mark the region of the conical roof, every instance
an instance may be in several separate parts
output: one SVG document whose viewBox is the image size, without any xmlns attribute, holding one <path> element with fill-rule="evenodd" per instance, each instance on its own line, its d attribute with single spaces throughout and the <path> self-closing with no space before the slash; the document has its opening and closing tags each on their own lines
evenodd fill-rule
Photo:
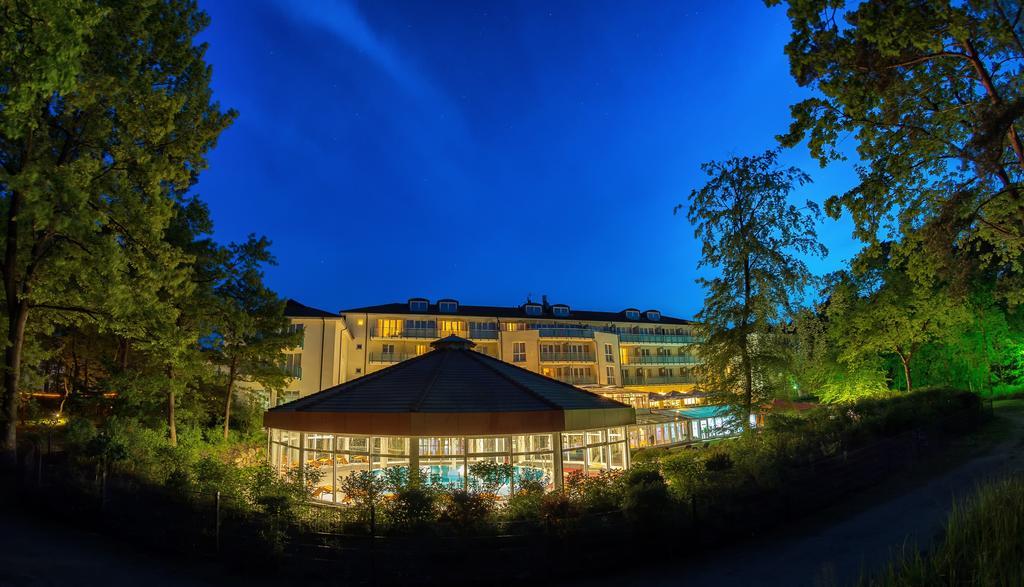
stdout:
<svg viewBox="0 0 1024 587">
<path fill-rule="evenodd" d="M 264 426 L 291 430 L 362 434 L 399 435 L 487 435 L 561 431 L 624 425 L 636 422 L 634 410 L 629 406 L 471 350 L 472 342 L 454 335 L 433 342 L 434 351 L 268 410 L 264 418 Z"/>
</svg>

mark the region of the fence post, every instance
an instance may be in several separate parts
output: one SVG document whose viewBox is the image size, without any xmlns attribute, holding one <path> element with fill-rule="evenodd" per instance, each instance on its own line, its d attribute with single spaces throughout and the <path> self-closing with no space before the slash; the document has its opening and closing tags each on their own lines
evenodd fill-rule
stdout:
<svg viewBox="0 0 1024 587">
<path fill-rule="evenodd" d="M 220 540 L 221 518 L 221 492 L 217 491 L 215 495 L 215 551 L 219 553 L 220 551 Z"/>
</svg>

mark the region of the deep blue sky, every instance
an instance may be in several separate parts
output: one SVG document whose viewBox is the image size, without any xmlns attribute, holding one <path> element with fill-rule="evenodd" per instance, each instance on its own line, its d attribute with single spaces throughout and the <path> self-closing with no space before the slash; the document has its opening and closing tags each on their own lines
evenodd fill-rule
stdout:
<svg viewBox="0 0 1024 587">
<path fill-rule="evenodd" d="M 688 223 L 671 209 L 702 183 L 700 162 L 763 151 L 788 124 L 788 106 L 804 94 L 791 79 L 783 49 L 790 30 L 783 9 L 767 9 L 760 1 L 560 2 L 348 2 L 344 0 L 201 0 L 213 23 L 201 38 L 209 43 L 216 100 L 239 111 L 237 122 L 223 134 L 196 189 L 211 207 L 219 241 L 237 240 L 252 232 L 269 236 L 280 265 L 268 269 L 268 283 L 281 294 L 327 310 L 404 300 L 410 296 L 453 297 L 470 304 L 515 305 L 529 294 L 586 309 L 658 308 L 667 314 L 689 317 L 699 309 L 703 293 L 694 282 L 699 251 Z M 849 165 L 819 169 L 801 149 L 783 157 L 811 173 L 816 182 L 799 195 L 820 201 L 853 182 Z M 855 251 L 848 222 L 825 221 L 819 232 L 832 255 L 811 265 L 818 272 L 834 269 Z"/>
</svg>

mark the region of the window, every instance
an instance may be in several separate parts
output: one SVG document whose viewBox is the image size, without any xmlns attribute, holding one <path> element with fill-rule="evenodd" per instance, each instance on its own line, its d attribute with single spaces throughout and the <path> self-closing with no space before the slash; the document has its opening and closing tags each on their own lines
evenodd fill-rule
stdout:
<svg viewBox="0 0 1024 587">
<path fill-rule="evenodd" d="M 378 319 L 377 321 L 376 336 L 391 338 L 402 336 L 402 320 L 394 319 Z"/>
<path fill-rule="evenodd" d="M 516 363 L 526 362 L 526 342 L 513 342 L 513 362 Z"/>
<path fill-rule="evenodd" d="M 383 344 L 382 347 L 382 354 L 387 355 L 391 355 L 395 353 L 395 344 Z"/>
<path fill-rule="evenodd" d="M 607 366 L 606 369 L 607 380 L 607 384 L 611 385 L 615 385 L 616 381 L 615 380 L 615 370 L 614 366 Z"/>
<path fill-rule="evenodd" d="M 287 330 L 289 333 L 293 333 L 297 332 L 304 333 L 304 325 L 295 323 L 290 324 Z M 304 348 L 304 335 L 300 339 L 298 344 L 299 348 Z"/>
<path fill-rule="evenodd" d="M 428 352 L 429 350 L 429 346 L 425 344 L 417 344 L 416 347 L 416 354 L 417 356 L 422 355 Z"/>
<path fill-rule="evenodd" d="M 409 301 L 410 310 L 417 312 L 424 312 L 428 310 L 428 301 L 421 299 L 415 299 Z"/>
<path fill-rule="evenodd" d="M 564 305 L 555 305 L 552 309 L 554 315 L 560 317 L 567 317 L 569 314 L 569 307 Z"/>
<path fill-rule="evenodd" d="M 640 314 L 638 310 L 626 310 L 625 314 L 626 314 L 627 319 L 634 320 L 638 320 L 640 316 Z"/>
<path fill-rule="evenodd" d="M 285 372 L 291 377 L 296 378 L 301 378 L 301 353 L 287 354 L 286 356 Z"/>
<path fill-rule="evenodd" d="M 610 344 L 604 344 L 605 362 L 614 363 L 614 355 L 613 346 Z"/>
<path fill-rule="evenodd" d="M 453 313 L 457 312 L 458 308 L 458 302 L 450 300 L 446 301 L 439 301 L 438 304 L 439 311 L 443 313 Z"/>
<path fill-rule="evenodd" d="M 465 336 L 464 328 L 464 324 L 462 321 L 454 320 L 438 320 L 438 337 L 444 338 L 443 337 L 453 334 L 460 336 Z"/>
<path fill-rule="evenodd" d="M 659 321 L 661 316 L 660 312 L 655 310 L 651 310 L 646 312 L 647 319 L 653 321 Z"/>
<path fill-rule="evenodd" d="M 541 315 L 542 311 L 542 307 L 537 304 L 526 304 L 525 309 L 525 314 L 535 316 Z"/>
</svg>

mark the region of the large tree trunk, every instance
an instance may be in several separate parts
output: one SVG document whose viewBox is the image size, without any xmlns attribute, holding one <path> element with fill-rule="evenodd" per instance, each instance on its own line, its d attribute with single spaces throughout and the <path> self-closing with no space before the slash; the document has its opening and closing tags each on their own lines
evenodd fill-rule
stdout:
<svg viewBox="0 0 1024 587">
<path fill-rule="evenodd" d="M 173 375 L 173 367 L 169 362 L 166 367 L 166 374 L 168 382 L 168 413 L 169 439 L 171 446 L 176 446 L 177 442 L 176 431 L 175 402 L 176 402 Z"/>
<path fill-rule="evenodd" d="M 13 468 L 17 463 L 18 384 L 20 377 L 21 358 L 24 339 L 24 332 L 28 314 L 27 304 L 22 302 L 14 304 L 8 321 L 7 347 L 4 354 L 4 389 L 2 411 L 2 423 L 3 427 L 0 438 L 0 458 L 4 467 Z"/>
<path fill-rule="evenodd" d="M 19 228 L 18 217 L 21 206 L 21 194 L 15 190 L 11 195 L 8 211 L 4 258 L 3 282 L 8 318 L 3 378 L 4 385 L 0 419 L 0 466 L 13 469 L 17 464 L 17 428 L 18 387 L 24 331 L 28 313 L 27 303 L 19 298 L 17 271 Z"/>
<path fill-rule="evenodd" d="M 744 376 L 743 421 L 742 425 L 744 432 L 750 428 L 750 418 L 752 410 L 753 388 L 751 359 L 749 349 L 750 340 L 747 331 L 750 313 L 751 283 L 751 272 L 749 254 L 744 258 L 744 302 L 742 318 L 739 327 L 741 331 L 741 357 Z"/>
<path fill-rule="evenodd" d="M 912 390 L 911 377 L 911 373 L 910 369 L 909 364 L 911 357 L 910 355 L 906 355 L 902 353 L 899 353 L 904 372 L 906 384 L 906 390 L 908 393 Z"/>
<path fill-rule="evenodd" d="M 233 358 L 230 363 L 227 383 L 226 388 L 225 415 L 223 431 L 224 439 L 227 440 L 229 436 L 229 426 L 233 396 L 233 385 L 236 374 L 237 359 Z"/>
</svg>

